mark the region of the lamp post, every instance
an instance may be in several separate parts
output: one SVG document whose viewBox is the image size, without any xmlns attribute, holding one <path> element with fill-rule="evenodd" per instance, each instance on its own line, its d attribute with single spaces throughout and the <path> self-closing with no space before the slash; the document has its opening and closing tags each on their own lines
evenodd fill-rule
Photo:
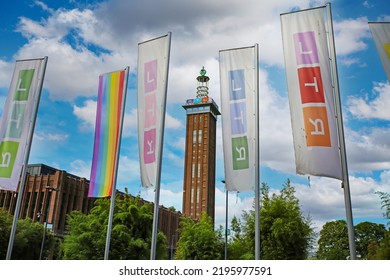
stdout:
<svg viewBox="0 0 390 280">
<path fill-rule="evenodd" d="M 43 259 L 42 258 L 43 251 L 46 234 L 48 218 L 48 212 L 50 207 L 49 205 L 51 201 L 52 190 L 53 191 L 59 191 L 59 189 L 51 186 L 46 186 L 46 192 L 48 192 L 47 197 L 46 195 L 46 199 L 45 214 L 44 212 L 45 217 L 44 228 L 42 240 L 41 245 L 39 260 Z"/>
</svg>

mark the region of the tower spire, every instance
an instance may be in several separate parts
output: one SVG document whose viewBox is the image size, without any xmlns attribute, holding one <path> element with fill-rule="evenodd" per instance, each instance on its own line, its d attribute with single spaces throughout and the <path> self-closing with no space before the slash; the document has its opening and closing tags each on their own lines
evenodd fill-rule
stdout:
<svg viewBox="0 0 390 280">
<path fill-rule="evenodd" d="M 197 77 L 198 84 L 197 89 L 197 98 L 201 98 L 206 97 L 208 96 L 208 92 L 209 88 L 208 87 L 209 78 L 210 77 L 206 76 L 206 71 L 203 66 L 201 70 L 200 71 L 200 76 Z"/>
</svg>

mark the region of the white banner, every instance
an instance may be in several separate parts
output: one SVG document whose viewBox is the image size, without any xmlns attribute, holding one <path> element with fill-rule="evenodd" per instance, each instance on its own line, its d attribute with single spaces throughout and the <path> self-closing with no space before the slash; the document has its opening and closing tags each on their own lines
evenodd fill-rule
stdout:
<svg viewBox="0 0 390 280">
<path fill-rule="evenodd" d="M 223 140 L 225 178 L 225 186 L 228 191 L 250 191 L 254 189 L 255 185 L 255 137 L 258 137 L 258 132 L 255 125 L 256 109 L 256 94 L 258 94 L 258 66 L 257 55 L 255 52 L 255 47 L 250 47 L 238 49 L 224 50 L 219 52 L 221 103 L 221 108 Z"/>
<path fill-rule="evenodd" d="M 0 189 L 16 191 L 27 151 L 26 148 L 30 145 L 32 134 L 29 130 L 34 128 L 29 124 L 34 123 L 42 85 L 47 58 L 41 59 L 23 60 L 16 61 L 14 72 L 5 104 L 2 116 L 0 130 Z"/>
<path fill-rule="evenodd" d="M 296 170 L 297 174 L 305 174 L 342 179 L 342 173 L 337 131 L 331 74 L 329 60 L 329 53 L 324 19 L 325 7 L 290 13 L 281 15 L 281 20 L 284 55 L 287 78 L 289 99 L 295 152 Z"/>
<path fill-rule="evenodd" d="M 170 45 L 170 35 L 168 35 L 145 42 L 139 44 L 138 49 L 138 134 L 140 164 L 142 187 L 155 187 L 157 182 L 157 177 L 161 163 L 164 122 L 166 98 Z"/>
<path fill-rule="evenodd" d="M 386 73 L 387 75 L 388 80 L 390 83 L 390 22 L 368 22 L 372 34 L 379 54 Z"/>
</svg>

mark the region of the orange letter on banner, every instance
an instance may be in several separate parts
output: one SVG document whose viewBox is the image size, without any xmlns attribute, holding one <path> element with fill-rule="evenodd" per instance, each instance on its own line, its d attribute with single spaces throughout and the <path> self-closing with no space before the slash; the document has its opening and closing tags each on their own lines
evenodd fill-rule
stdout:
<svg viewBox="0 0 390 280">
<path fill-rule="evenodd" d="M 304 122 L 306 135 L 306 140 L 307 146 L 316 146 L 331 147 L 328 119 L 326 107 L 320 107 L 315 106 L 311 107 L 303 107 Z"/>
</svg>

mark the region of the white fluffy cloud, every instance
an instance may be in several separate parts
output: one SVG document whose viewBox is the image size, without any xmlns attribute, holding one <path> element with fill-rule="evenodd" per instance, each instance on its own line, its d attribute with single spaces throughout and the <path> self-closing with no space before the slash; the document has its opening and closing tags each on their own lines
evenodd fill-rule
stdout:
<svg viewBox="0 0 390 280">
<path fill-rule="evenodd" d="M 371 95 L 367 93 L 365 97 L 349 97 L 348 104 L 348 109 L 351 114 L 355 117 L 359 119 L 375 119 L 390 120 L 390 84 L 388 83 L 378 82 L 374 84 Z"/>
</svg>

